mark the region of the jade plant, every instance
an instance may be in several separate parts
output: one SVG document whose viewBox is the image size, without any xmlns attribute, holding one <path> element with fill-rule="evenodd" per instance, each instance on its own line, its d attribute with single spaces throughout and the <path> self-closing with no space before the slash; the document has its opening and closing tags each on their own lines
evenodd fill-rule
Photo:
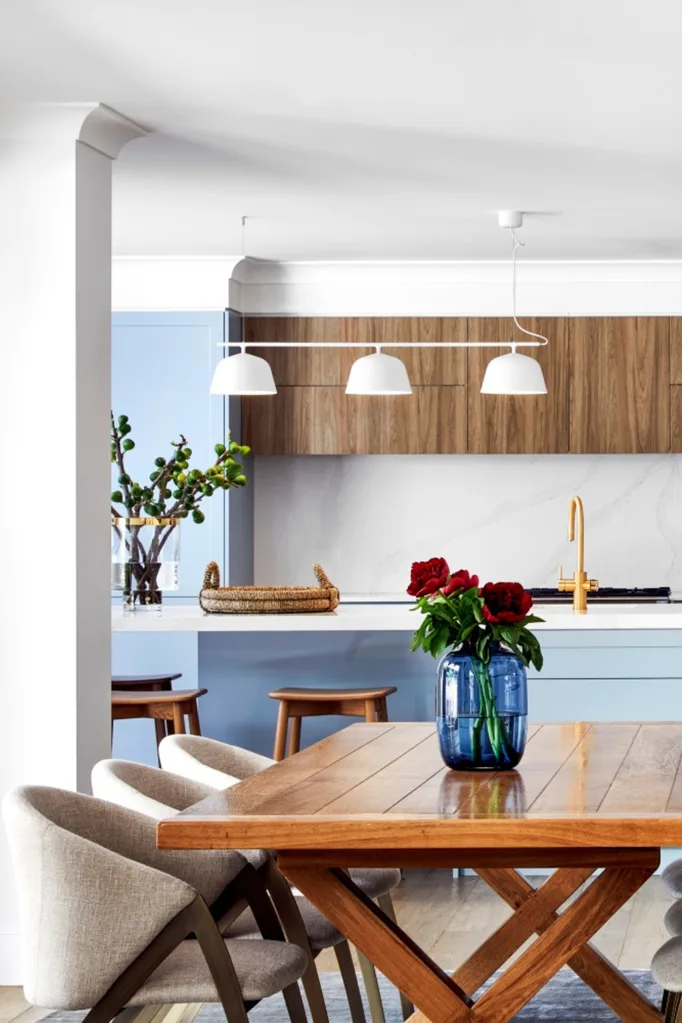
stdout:
<svg viewBox="0 0 682 1023">
<path fill-rule="evenodd" d="M 216 443 L 214 448 L 216 459 L 206 470 L 190 466 L 192 451 L 184 435 L 169 444 L 172 450 L 168 458 L 157 456 L 147 482 L 136 482 L 126 466 L 126 456 L 136 448 L 128 416 L 122 414 L 116 418 L 111 412 L 111 460 L 118 468 L 117 488 L 111 492 L 111 509 L 114 527 L 120 544 L 125 544 L 127 570 L 124 590 L 130 602 L 161 603 L 161 595 L 158 580 L 162 551 L 179 520 L 190 516 L 196 524 L 204 523 L 205 516 L 199 505 L 215 493 L 246 485 L 247 479 L 238 457 L 248 455 L 251 449 L 228 438 L 227 444 Z"/>
</svg>

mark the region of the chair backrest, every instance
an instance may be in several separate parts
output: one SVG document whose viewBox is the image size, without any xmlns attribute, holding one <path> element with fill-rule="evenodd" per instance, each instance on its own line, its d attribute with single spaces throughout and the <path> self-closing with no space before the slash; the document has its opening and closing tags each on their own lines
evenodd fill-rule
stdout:
<svg viewBox="0 0 682 1023">
<path fill-rule="evenodd" d="M 159 755 L 163 769 L 210 786 L 214 789 L 222 790 L 275 764 L 272 759 L 242 748 L 200 736 L 182 735 L 172 735 L 164 738 L 159 747 Z"/>
<path fill-rule="evenodd" d="M 212 794 L 215 790 L 210 786 L 164 770 L 128 761 L 109 759 L 96 763 L 91 775 L 92 789 L 95 796 L 159 820 L 169 817 Z"/>
<path fill-rule="evenodd" d="M 145 765 L 111 759 L 99 762 L 93 769 L 91 778 L 93 791 L 96 796 L 145 815 L 156 820 L 167 818 L 195 803 L 215 793 L 215 788 L 170 772 Z M 257 870 L 267 862 L 268 855 L 264 850 L 250 849 L 236 852 L 224 851 L 226 869 L 234 877 L 242 867 L 244 859 Z M 207 890 L 200 885 L 198 891 L 210 904 L 212 897 L 212 888 Z M 200 858 L 204 855 L 203 851 L 189 854 Z"/>
<path fill-rule="evenodd" d="M 197 892 L 189 882 L 162 870 L 168 856 L 155 848 L 154 821 L 85 795 L 43 787 L 25 787 L 8 793 L 2 803 L 15 875 L 21 924 L 25 995 L 31 1003 L 49 1008 L 68 1010 L 91 1007 L 172 918 L 196 899 Z M 174 866 L 182 869 L 185 864 L 175 860 Z"/>
</svg>

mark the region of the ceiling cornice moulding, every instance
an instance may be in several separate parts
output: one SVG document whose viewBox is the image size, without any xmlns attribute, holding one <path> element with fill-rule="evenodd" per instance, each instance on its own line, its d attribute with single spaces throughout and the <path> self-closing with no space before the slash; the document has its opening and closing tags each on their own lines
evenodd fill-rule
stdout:
<svg viewBox="0 0 682 1023">
<path fill-rule="evenodd" d="M 32 142 L 73 140 L 82 143 L 115 160 L 123 146 L 135 139 L 149 134 L 148 129 L 102 103 L 23 103 L 23 104 L 0 104 L 0 137 Z"/>
<path fill-rule="evenodd" d="M 509 261 L 429 262 L 278 262 L 225 255 L 204 257 L 124 256 L 114 257 L 114 308 L 121 310 L 206 310 L 230 307 L 244 313 L 268 315 L 508 316 L 511 268 Z M 521 315 L 682 315 L 682 261 L 519 261 L 518 300 Z"/>
</svg>

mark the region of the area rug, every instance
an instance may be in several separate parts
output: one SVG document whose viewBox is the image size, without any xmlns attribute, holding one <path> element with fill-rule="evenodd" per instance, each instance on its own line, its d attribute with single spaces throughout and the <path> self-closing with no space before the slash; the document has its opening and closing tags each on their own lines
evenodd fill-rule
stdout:
<svg viewBox="0 0 682 1023">
<path fill-rule="evenodd" d="M 619 1018 L 571 971 L 563 968 L 548 984 L 515 1018 L 526 1023 L 609 1023 Z M 340 975 L 333 973 L 322 973 L 321 978 L 331 1023 L 350 1023 L 350 1015 Z M 288 1016 L 281 996 L 276 996 L 257 1005 L 249 1014 L 250 1023 L 286 1023 Z M 654 982 L 649 971 L 625 971 L 625 976 L 654 1004 L 660 1004 L 661 990 Z M 399 999 L 395 990 L 381 975 L 379 980 L 387 1023 L 402 1023 Z M 215 1004 L 204 1005 L 196 1017 L 195 1023 L 224 1023 L 225 1017 L 221 1007 Z M 57 1023 L 78 1023 L 86 1014 L 82 1012 L 57 1013 L 48 1016 Z M 368 1022 L 370 1019 L 368 1008 L 365 1006 Z"/>
</svg>

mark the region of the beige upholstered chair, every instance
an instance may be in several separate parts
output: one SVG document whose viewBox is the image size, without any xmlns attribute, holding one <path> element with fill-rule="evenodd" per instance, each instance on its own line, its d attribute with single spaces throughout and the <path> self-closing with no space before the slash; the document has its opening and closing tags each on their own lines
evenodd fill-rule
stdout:
<svg viewBox="0 0 682 1023">
<path fill-rule="evenodd" d="M 236 746 L 199 736 L 173 735 L 164 738 L 159 745 L 159 758 L 163 768 L 210 786 L 215 790 L 222 790 L 275 764 L 274 760 Z M 390 892 L 400 884 L 401 874 L 397 869 L 371 868 L 367 869 L 354 869 L 349 872 L 352 879 L 367 896 L 376 900 L 382 909 L 391 919 L 396 920 Z M 376 973 L 373 965 L 363 954 L 357 951 L 374 1023 L 383 1023 L 383 1011 Z M 404 1020 L 415 1011 L 410 1001 L 401 993 L 401 1002 Z"/>
<path fill-rule="evenodd" d="M 161 765 L 164 769 L 205 784 L 216 790 L 222 790 L 273 765 L 275 761 L 270 758 L 245 749 L 200 736 L 184 735 L 170 736 L 171 741 L 162 740 L 159 747 L 159 756 Z"/>
<path fill-rule="evenodd" d="M 665 916 L 665 925 L 671 937 L 656 953 L 652 962 L 652 973 L 656 982 L 664 989 L 663 1006 L 667 1023 L 677 1023 L 682 1020 L 682 859 L 677 859 L 667 866 L 661 874 L 665 889 L 677 899 L 669 908 Z"/>
<path fill-rule="evenodd" d="M 108 1023 L 125 1007 L 182 1003 L 221 1002 L 229 1022 L 246 1023 L 248 1009 L 259 1000 L 282 990 L 293 1023 L 305 1023 L 305 1013 L 297 983 L 307 967 L 307 956 L 300 947 L 280 940 L 242 940 L 222 937 L 208 907 L 230 887 L 236 900 L 256 871 L 238 853 L 210 852 L 203 854 L 157 850 L 154 821 L 149 817 L 85 795 L 44 787 L 25 787 L 6 795 L 3 809 L 16 877 L 22 929 L 26 996 L 34 1005 L 61 1010 L 89 1009 L 87 1023 Z"/>
<path fill-rule="evenodd" d="M 314 1023 L 328 1023 L 327 1012 L 314 960 L 321 951 L 333 947 L 346 990 L 353 1023 L 365 1023 L 364 1010 L 350 951 L 342 934 L 305 898 L 295 898 L 289 886 L 269 854 L 261 850 L 248 850 L 241 853 L 255 869 L 261 892 L 267 892 L 276 910 L 284 935 L 291 941 L 305 950 L 308 962 L 302 979 Z M 121 760 L 105 760 L 96 765 L 92 773 L 92 785 L 95 795 L 132 810 L 144 813 L 156 820 L 168 817 L 212 793 L 215 789 L 164 770 Z M 230 938 L 251 938 L 261 933 L 252 908 L 248 908 L 245 901 L 238 902 L 222 897 L 210 903 L 211 913 L 218 922 L 221 933 Z M 200 862 L 205 852 L 191 853 Z"/>
</svg>

